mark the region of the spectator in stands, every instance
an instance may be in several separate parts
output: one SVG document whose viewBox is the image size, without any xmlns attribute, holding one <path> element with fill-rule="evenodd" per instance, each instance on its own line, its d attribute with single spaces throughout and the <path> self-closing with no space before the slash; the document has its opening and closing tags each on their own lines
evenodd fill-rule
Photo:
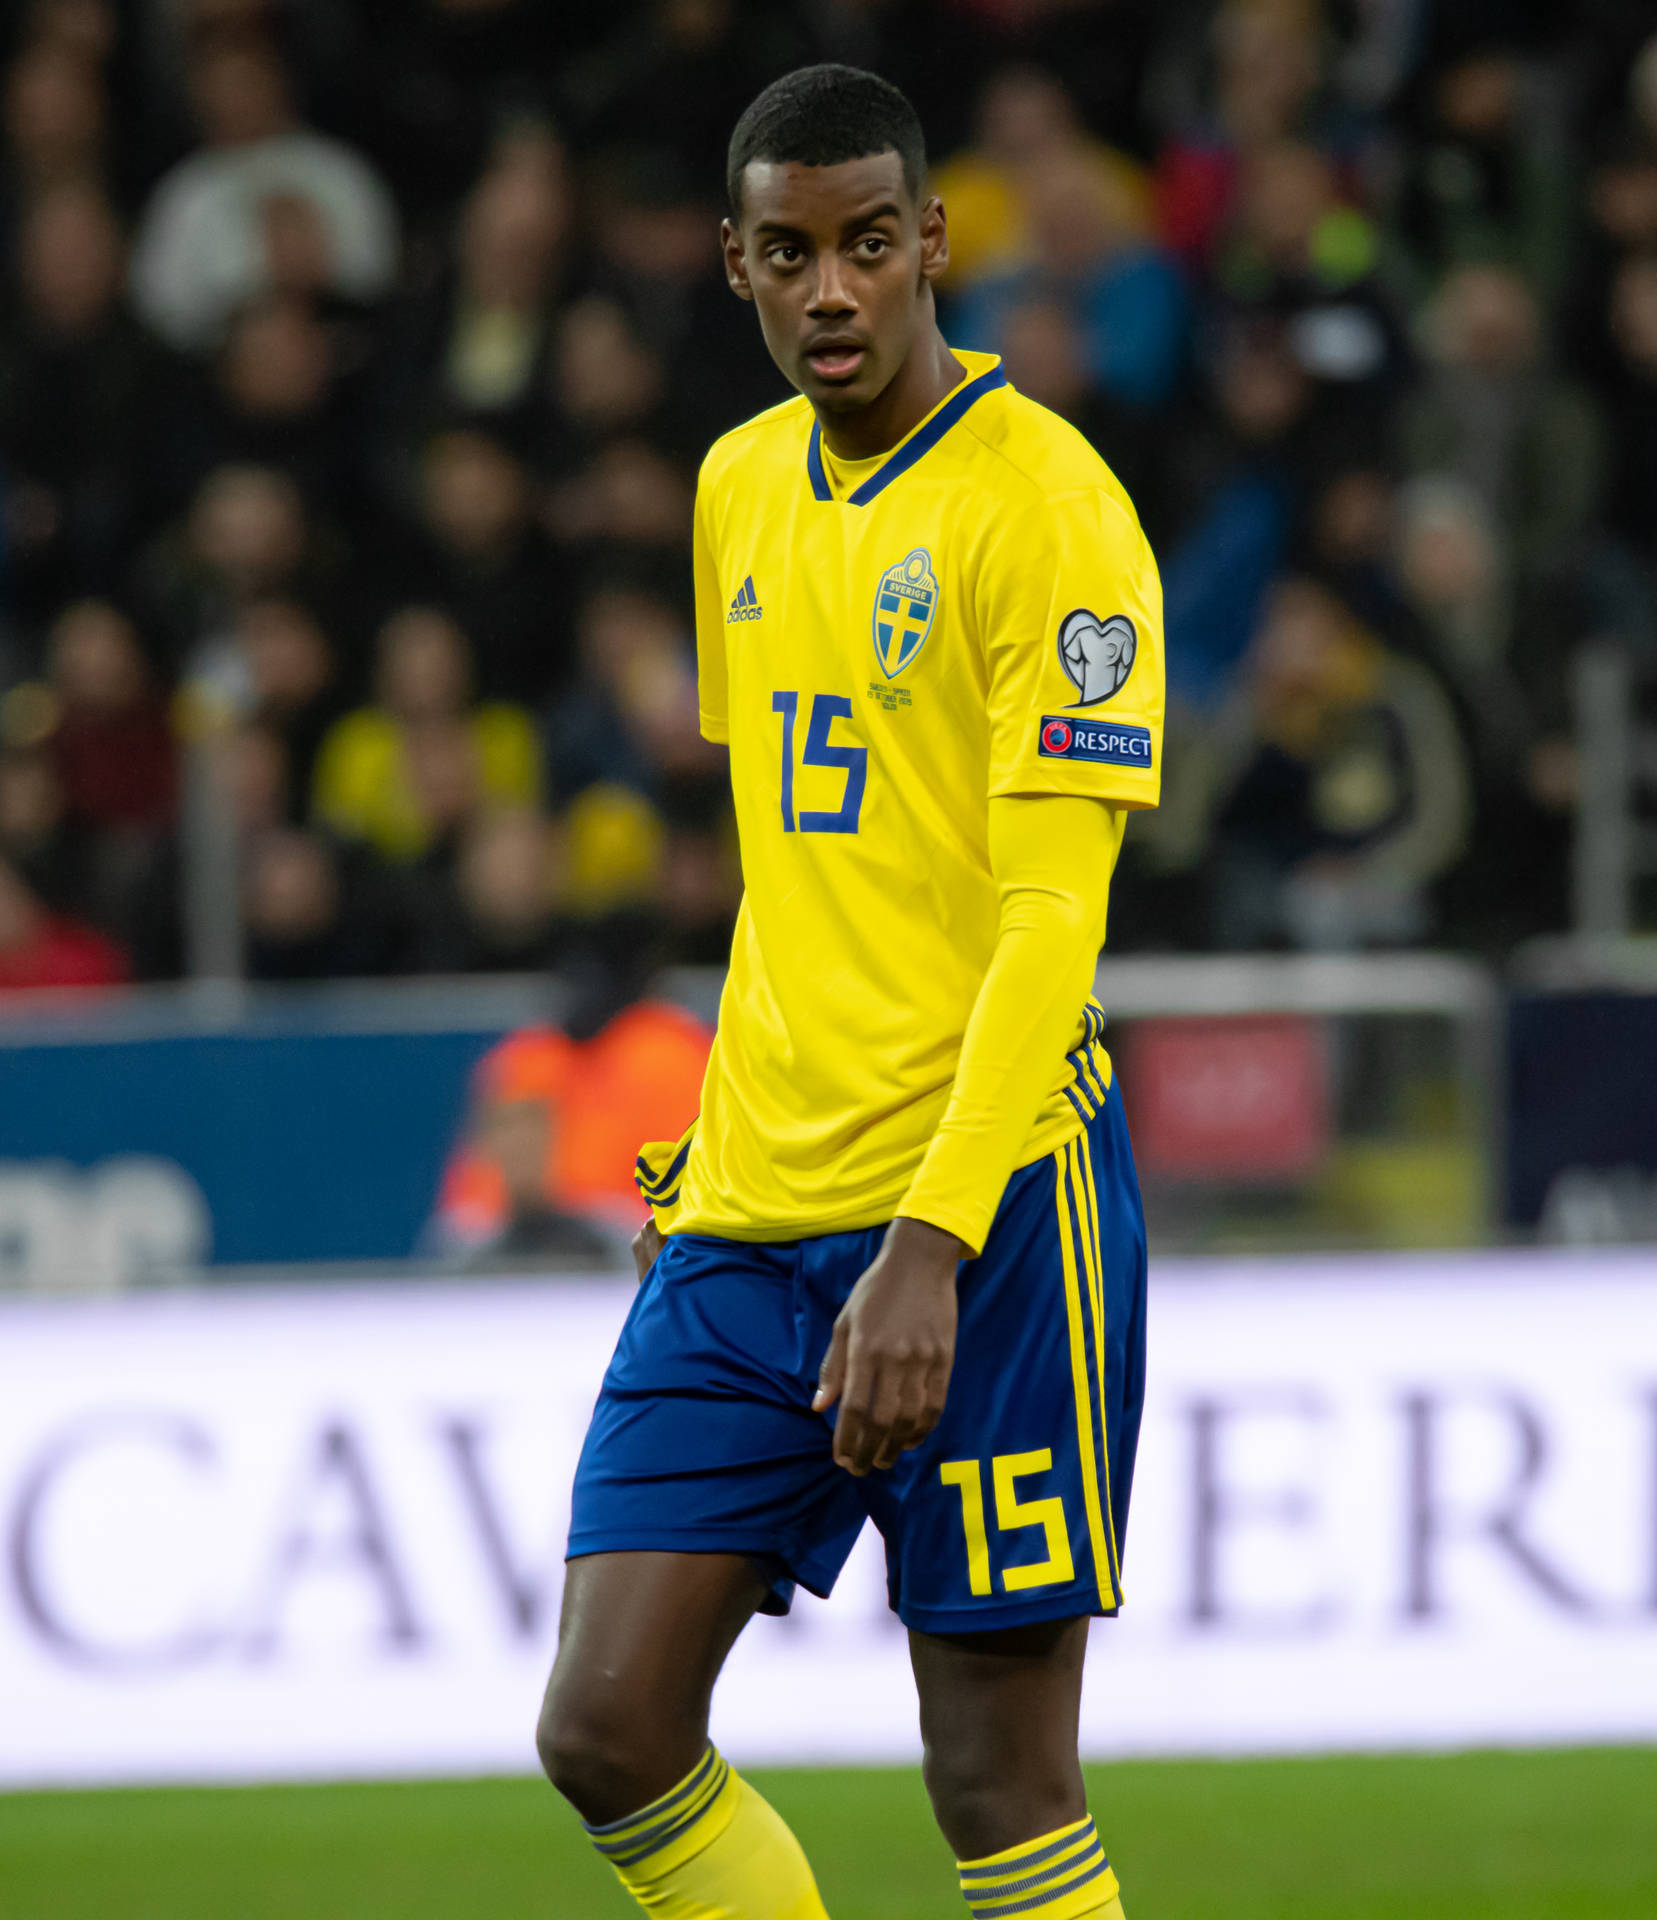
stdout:
<svg viewBox="0 0 1657 1920">
<path fill-rule="evenodd" d="M 561 903 L 572 923 L 592 923 L 620 910 L 645 908 L 659 901 L 667 836 L 662 816 L 654 805 L 632 788 L 601 781 L 584 789 L 560 813 L 562 886 Z"/>
<path fill-rule="evenodd" d="M 1522 763 L 1532 727 L 1513 661 L 1514 619 L 1510 579 L 1493 517 L 1483 497 L 1466 482 L 1452 476 L 1428 475 L 1407 484 L 1398 500 L 1398 580 L 1432 665 L 1458 696 L 1472 733 L 1480 763 L 1492 777 L 1504 777 Z"/>
<path fill-rule="evenodd" d="M 1238 321 L 1225 330 L 1215 355 L 1207 404 L 1198 403 L 1160 459 L 1160 511 L 1151 524 L 1165 541 L 1161 551 L 1170 697 L 1197 708 L 1216 706 L 1227 697 L 1235 669 L 1252 637 L 1270 580 L 1283 562 L 1307 470 L 1306 445 L 1312 428 L 1310 383 L 1276 325 Z"/>
<path fill-rule="evenodd" d="M 156 689 L 132 622 L 110 603 L 90 600 L 73 603 L 55 621 L 49 641 L 48 682 L 56 703 L 56 722 L 50 737 L 71 818 L 100 833 L 148 836 L 169 826 L 175 809 L 177 780 L 174 745 L 166 707 Z"/>
<path fill-rule="evenodd" d="M 1064 305 L 1079 328 L 1091 380 L 1108 396 L 1125 406 L 1148 410 L 1168 398 L 1180 370 L 1184 350 L 1185 298 L 1181 279 L 1169 258 L 1142 237 L 1138 206 L 1085 151 L 1056 156 L 1025 184 L 1028 256 L 998 276 L 982 278 L 952 303 L 951 332 L 963 347 L 998 351 L 1008 310 L 1037 298 Z"/>
<path fill-rule="evenodd" d="M 0 438 L 12 487 L 7 526 L 24 619 L 42 624 L 75 593 L 115 588 L 133 538 L 149 518 L 144 486 L 155 446 L 161 360 L 121 305 L 125 247 L 113 213 L 102 192 L 89 181 L 70 180 L 45 188 L 32 200 L 23 222 L 17 263 L 18 296 L 0 324 Z"/>
<path fill-rule="evenodd" d="M 588 464 L 549 490 L 546 521 L 555 538 L 576 561 L 568 573 L 580 577 L 580 558 L 628 550 L 642 557 L 654 554 L 681 563 L 693 516 L 693 486 L 682 466 L 642 441 L 630 438 L 611 441 Z"/>
<path fill-rule="evenodd" d="M 317 832 L 281 826 L 251 836 L 244 850 L 242 901 L 248 974 L 254 980 L 322 980 L 385 972 L 396 956 L 382 901 L 372 890 L 372 872 Z"/>
<path fill-rule="evenodd" d="M 1306 570 L 1329 586 L 1363 622 L 1392 644 L 1401 644 L 1409 622 L 1394 569 L 1397 517 L 1397 484 L 1379 449 L 1358 442 L 1324 466 L 1309 495 L 1303 517 L 1301 546 Z"/>
<path fill-rule="evenodd" d="M 1529 596 L 1523 609 L 1516 607 L 1512 578 L 1492 516 L 1482 498 L 1464 482 L 1447 476 L 1426 476 L 1405 486 L 1398 502 L 1397 575 L 1420 644 L 1455 699 L 1462 732 L 1471 744 L 1476 858 L 1464 862 L 1449 895 L 1448 923 L 1460 937 L 1520 939 L 1551 924 L 1563 901 L 1566 874 L 1568 811 L 1575 799 L 1575 750 L 1560 669 L 1558 608 Z"/>
<path fill-rule="evenodd" d="M 1429 104 L 1421 137 L 1407 148 L 1393 214 L 1396 271 L 1412 302 L 1423 298 L 1446 272 L 1466 265 L 1500 262 L 1524 280 L 1540 300 L 1551 304 L 1563 286 L 1570 251 L 1572 174 L 1558 119 L 1536 75 L 1528 73 L 1513 45 L 1498 40 L 1472 46 L 1425 81 Z"/>
<path fill-rule="evenodd" d="M 203 642 L 218 642 L 233 629 L 239 610 L 259 598 L 287 593 L 322 597 L 333 571 L 328 554 L 314 537 L 299 489 L 289 477 L 266 467 L 227 466 L 214 469 L 196 492 L 184 520 L 161 535 L 142 556 L 137 570 L 138 593 L 153 627 L 163 636 L 166 664 L 175 672 L 191 660 Z"/>
<path fill-rule="evenodd" d="M 1611 333 L 1611 285 L 1622 262 L 1632 254 L 1657 252 L 1657 133 L 1648 139 L 1637 133 L 1618 132 L 1591 174 L 1585 199 L 1584 226 L 1567 301 L 1564 331 L 1575 370 L 1592 381 L 1603 382 L 1616 366 L 1617 352 Z"/>
<path fill-rule="evenodd" d="M 1063 303 L 1034 296 L 1008 306 L 1001 318 L 1000 348 L 1007 377 L 1020 392 L 1064 417 L 1090 441 L 1128 491 L 1145 526 L 1152 529 L 1157 517 L 1157 432 L 1152 415 L 1114 401 L 1093 381 L 1080 328 L 1072 312 Z"/>
<path fill-rule="evenodd" d="M 1013 66 L 994 73 L 979 99 L 974 144 L 946 159 L 935 171 L 933 185 L 948 211 L 951 258 L 947 284 L 954 289 L 1014 271 L 1037 251 L 1029 201 L 1031 192 L 1052 168 L 1066 169 L 1078 161 L 1094 183 L 1098 203 L 1109 208 L 1128 237 L 1143 242 L 1152 236 L 1149 183 L 1144 169 L 1125 154 L 1086 133 L 1071 97 L 1058 77 L 1034 67 Z"/>
<path fill-rule="evenodd" d="M 385 377 L 385 405 L 394 433 L 416 439 L 444 414 L 462 413 L 521 436 L 541 426 L 555 306 L 569 248 L 572 208 L 563 148 L 548 127 L 535 139 L 513 139 L 471 190 L 460 216 L 453 270 L 406 304 L 391 335 Z"/>
<path fill-rule="evenodd" d="M 1193 271 L 1201 272 L 1231 211 L 1242 171 L 1250 155 L 1282 140 L 1320 135 L 1318 100 L 1321 75 L 1318 10 L 1309 6 L 1261 4 L 1261 0 L 1224 0 L 1208 18 L 1208 44 L 1188 32 L 1171 38 L 1169 72 L 1162 91 L 1173 99 L 1180 124 L 1158 154 L 1155 187 L 1158 226 L 1164 240 Z"/>
<path fill-rule="evenodd" d="M 655 362 L 646 407 L 633 406 L 635 420 L 648 417 L 652 443 L 696 461 L 730 420 L 751 414 L 786 396 L 757 330 L 730 326 L 729 293 L 715 239 L 723 206 L 718 191 L 696 183 L 678 155 L 657 144 L 653 128 L 647 145 L 632 145 L 597 157 L 586 173 L 587 223 L 596 251 L 590 268 L 595 292 L 621 309 L 632 355 L 644 350 Z M 668 380 L 664 369 L 669 365 L 697 369 L 694 378 Z"/>
<path fill-rule="evenodd" d="M 337 362 L 336 338 L 305 298 L 275 294 L 252 301 L 230 319 L 224 345 L 207 368 L 178 382 L 169 432 L 174 495 L 187 499 L 209 472 L 224 466 L 253 466 L 284 474 L 297 486 L 310 511 L 343 521 L 363 512 L 367 478 L 362 457 L 363 425 Z"/>
<path fill-rule="evenodd" d="M 448 609 L 473 641 L 479 690 L 488 697 L 530 701 L 555 691 L 567 681 L 569 652 L 560 573 L 549 542 L 534 520 L 530 475 L 523 461 L 496 436 L 470 428 L 438 433 L 427 447 L 421 467 L 421 539 L 400 584 L 406 595 L 411 579 L 422 596 Z"/>
<path fill-rule="evenodd" d="M 548 763 L 554 796 L 567 800 L 598 781 L 628 786 L 647 796 L 658 796 L 670 779 L 722 778 L 722 755 L 701 739 L 690 637 L 681 613 L 665 598 L 641 583 L 618 581 L 597 586 L 584 601 L 577 625 L 583 678 L 571 694 L 554 705 L 548 716 Z"/>
<path fill-rule="evenodd" d="M 1542 319 L 1534 293 L 1516 272 L 1500 265 L 1464 265 L 1447 275 L 1426 313 L 1425 336 L 1430 362 L 1426 376 L 1404 406 L 1400 423 L 1402 452 L 1410 472 L 1453 472 L 1482 496 L 1523 569 L 1534 579 L 1562 565 L 1578 549 L 1601 497 L 1604 435 L 1593 402 L 1575 383 L 1550 371 L 1544 356 Z"/>
<path fill-rule="evenodd" d="M 533 808 L 481 809 L 464 826 L 451 873 L 425 909 L 416 958 L 418 970 L 439 973 L 544 971 L 556 965 L 565 947 L 564 926 L 557 907 L 562 885 L 560 840 L 549 820 Z"/>
<path fill-rule="evenodd" d="M 280 732 L 256 719 L 239 725 L 231 736 L 225 762 L 225 783 L 238 834 L 248 840 L 294 822 L 295 802 L 293 770 L 287 746 Z"/>
<path fill-rule="evenodd" d="M 115 0 L 30 0 L 22 10 L 26 15 L 26 32 L 34 43 L 66 51 L 96 67 L 105 66 L 114 51 L 119 34 Z"/>
<path fill-rule="evenodd" d="M 62 779 L 49 746 L 0 747 L 0 856 L 50 910 L 83 920 L 87 915 L 93 895 L 92 849 L 88 831 L 70 820 Z"/>
<path fill-rule="evenodd" d="M 1286 579 L 1275 586 L 1249 657 L 1246 685 L 1218 728 L 1220 778 L 1216 787 L 1215 938 L 1220 946 L 1242 948 L 1283 943 L 1321 949 L 1401 944 L 1423 938 L 1433 924 L 1432 889 L 1464 851 L 1470 816 L 1469 773 L 1449 700 L 1428 670 L 1388 650 L 1323 589 L 1304 579 Z"/>
<path fill-rule="evenodd" d="M 276 830 L 295 824 L 297 815 L 287 748 L 279 733 L 255 721 L 240 723 L 228 737 L 218 742 L 214 770 L 219 779 L 218 800 L 229 809 L 237 841 L 245 851 Z M 184 834 L 176 830 L 160 849 L 135 892 L 130 920 L 134 975 L 143 981 L 175 978 L 187 970 L 188 952 L 185 920 L 188 853 Z"/>
<path fill-rule="evenodd" d="M 348 839 L 365 842 L 388 861 L 417 860 L 457 828 L 479 805 L 535 805 L 540 795 L 540 750 L 533 721 L 524 709 L 502 702 L 475 703 L 470 642 L 452 618 L 433 608 L 410 605 L 388 619 L 379 636 L 375 705 L 359 709 L 338 721 L 324 740 L 317 760 L 313 802 L 316 819 Z"/>
<path fill-rule="evenodd" d="M 670 385 L 662 357 L 647 345 L 622 304 L 610 296 L 589 296 L 570 307 L 560 328 L 554 365 L 558 475 L 550 499 L 549 523 L 556 537 L 573 550 L 609 544 L 669 546 L 682 553 L 691 506 L 684 450 L 692 443 L 683 409 L 669 404 Z M 706 396 L 741 374 L 714 356 L 710 361 Z"/>
<path fill-rule="evenodd" d="M 493 1271 L 554 1266 L 592 1272 L 622 1267 L 623 1236 L 560 1204 L 547 1173 L 561 1135 L 562 1052 L 553 1041 L 537 1058 L 520 1058 L 479 1105 L 472 1121 L 474 1139 L 467 1223 L 487 1221 L 467 1251 L 469 1267 Z"/>
<path fill-rule="evenodd" d="M 1299 366 L 1325 397 L 1379 403 L 1404 370 L 1405 356 L 1399 331 L 1375 277 L 1377 238 L 1369 219 L 1341 194 L 1333 164 L 1323 152 L 1305 142 L 1277 141 L 1253 151 L 1242 170 L 1232 218 L 1218 239 L 1213 260 L 1213 284 L 1219 300 L 1232 312 L 1275 320 Z"/>
<path fill-rule="evenodd" d="M 549 6 L 542 0 L 426 0 L 414 7 L 401 0 L 368 0 L 362 31 L 374 63 L 375 85 L 358 104 L 364 140 L 395 186 L 400 204 L 422 234 L 448 218 L 499 145 L 504 125 L 509 136 L 544 127 L 550 91 L 587 19 L 606 26 L 610 11 L 604 0 Z"/>
<path fill-rule="evenodd" d="M 1606 496 L 1609 524 L 1657 579 L 1657 249 L 1629 256 L 1619 267 L 1610 290 L 1610 331 L 1615 355 L 1608 384 L 1606 416 L 1611 428 L 1610 476 Z"/>
<path fill-rule="evenodd" d="M 204 147 L 175 166 L 157 186 L 143 214 L 132 270 L 135 296 L 143 319 L 170 345 L 187 352 L 215 347 L 232 312 L 271 286 L 262 207 L 274 197 L 298 197 L 315 207 L 327 226 L 329 289 L 358 302 L 376 301 L 389 290 L 397 265 L 397 215 L 390 196 L 370 166 L 354 150 L 299 123 L 287 75 L 273 47 L 236 36 L 209 39 L 193 59 L 189 80 Z"/>
<path fill-rule="evenodd" d="M 732 127 L 746 105 L 769 79 L 806 57 L 806 44 L 782 8 L 741 8 L 735 0 L 648 0 L 617 21 L 607 42 L 563 74 L 562 109 L 588 148 L 599 150 L 637 143 L 642 128 L 705 179 L 719 179 Z"/>
<path fill-rule="evenodd" d="M 671 797 L 652 895 L 662 916 L 668 954 L 678 965 L 723 967 L 729 959 L 732 935 L 742 892 L 740 865 L 733 822 L 726 806 L 713 804 L 715 797 L 704 790 L 701 796 L 680 789 Z"/>
<path fill-rule="evenodd" d="M 646 430 L 663 403 L 667 377 L 660 359 L 641 341 L 622 305 L 610 298 L 593 294 L 573 304 L 563 315 L 556 346 L 554 376 L 560 425 L 577 448 L 586 451 L 616 435 Z"/>
<path fill-rule="evenodd" d="M 338 664 L 322 626 L 310 609 L 298 602 L 276 597 L 255 600 L 241 610 L 234 635 L 247 685 L 246 704 L 250 718 L 280 741 L 285 761 L 285 778 L 296 820 L 312 789 L 316 760 L 326 734 L 340 714 Z"/>
<path fill-rule="evenodd" d="M 120 948 L 93 928 L 50 910 L 11 863 L 0 857 L 0 993 L 29 988 L 91 988 L 112 986 L 127 978 L 127 960 Z"/>
<path fill-rule="evenodd" d="M 108 131 L 107 104 L 98 66 L 79 51 L 52 39 L 40 39 L 22 48 L 5 75 L 3 110 L 4 158 L 0 173 L 0 200 L 8 241 L 20 213 L 35 195 L 60 184 L 95 184 L 102 179 Z"/>
<path fill-rule="evenodd" d="M 459 1251 L 485 1252 L 544 1207 L 558 1214 L 579 1214 L 619 1238 L 630 1235 L 642 1214 L 633 1168 L 641 1140 L 679 1137 L 696 1116 L 712 1035 L 702 1023 L 649 991 L 659 934 L 647 915 L 617 914 L 594 930 L 590 950 L 572 968 L 573 997 L 565 1027 L 533 1026 L 512 1034 L 479 1063 L 464 1140 L 445 1171 L 434 1224 L 439 1241 Z"/>
</svg>

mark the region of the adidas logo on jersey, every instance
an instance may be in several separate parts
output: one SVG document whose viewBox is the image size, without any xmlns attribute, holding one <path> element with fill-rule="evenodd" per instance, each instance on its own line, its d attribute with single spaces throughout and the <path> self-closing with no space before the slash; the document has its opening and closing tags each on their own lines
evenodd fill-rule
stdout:
<svg viewBox="0 0 1657 1920">
<path fill-rule="evenodd" d="M 753 580 L 751 574 L 745 578 L 741 588 L 731 603 L 727 618 L 727 624 L 756 620 L 762 617 L 763 609 L 758 603 Z"/>
</svg>

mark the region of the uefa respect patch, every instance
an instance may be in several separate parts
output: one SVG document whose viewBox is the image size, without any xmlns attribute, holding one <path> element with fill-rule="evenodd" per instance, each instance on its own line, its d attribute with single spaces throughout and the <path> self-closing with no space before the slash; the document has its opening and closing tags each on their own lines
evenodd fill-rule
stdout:
<svg viewBox="0 0 1657 1920">
<path fill-rule="evenodd" d="M 1148 728 L 1130 724 L 1082 722 L 1058 716 L 1042 716 L 1039 733 L 1039 756 L 1130 767 L 1150 771 L 1153 765 L 1152 736 Z"/>
</svg>

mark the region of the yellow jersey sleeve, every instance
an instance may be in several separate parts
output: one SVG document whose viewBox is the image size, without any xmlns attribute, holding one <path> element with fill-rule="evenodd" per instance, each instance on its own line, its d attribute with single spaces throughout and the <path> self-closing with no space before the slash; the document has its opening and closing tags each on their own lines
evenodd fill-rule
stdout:
<svg viewBox="0 0 1657 1920">
<path fill-rule="evenodd" d="M 992 959 L 968 1021 L 948 1106 L 899 1211 L 957 1235 L 975 1254 L 982 1250 L 1009 1176 L 1026 1150 L 1039 1110 L 1051 1089 L 1053 1066 L 1073 1040 L 1105 935 L 1109 883 L 1122 840 L 1124 814 L 1117 808 L 1073 797 L 1051 795 L 991 800 L 988 844 L 1000 900 L 997 936 Z"/>
<path fill-rule="evenodd" d="M 712 493 L 705 474 L 697 490 L 693 534 L 694 593 L 698 665 L 699 726 L 704 739 L 717 744 L 729 743 L 729 711 L 725 632 L 726 607 L 722 591 L 712 528 Z"/>
<path fill-rule="evenodd" d="M 978 583 L 978 616 L 988 659 L 989 795 L 1066 794 L 1102 799 L 1127 808 L 1154 808 L 1159 798 L 1164 697 L 1161 583 L 1148 544 L 1129 505 L 1103 485 L 1041 498 L 1008 517 L 986 552 Z"/>
</svg>

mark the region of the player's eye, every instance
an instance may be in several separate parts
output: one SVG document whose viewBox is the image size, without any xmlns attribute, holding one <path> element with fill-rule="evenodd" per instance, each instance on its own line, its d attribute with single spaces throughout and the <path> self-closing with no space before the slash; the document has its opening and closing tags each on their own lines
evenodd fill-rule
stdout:
<svg viewBox="0 0 1657 1920">
<path fill-rule="evenodd" d="M 802 258 L 802 250 L 795 245 L 785 243 L 769 249 L 767 257 L 774 264 L 784 266 L 792 266 Z"/>
<path fill-rule="evenodd" d="M 871 258 L 887 250 L 889 246 L 889 242 L 883 235 L 872 234 L 863 237 L 857 245 Z"/>
</svg>

